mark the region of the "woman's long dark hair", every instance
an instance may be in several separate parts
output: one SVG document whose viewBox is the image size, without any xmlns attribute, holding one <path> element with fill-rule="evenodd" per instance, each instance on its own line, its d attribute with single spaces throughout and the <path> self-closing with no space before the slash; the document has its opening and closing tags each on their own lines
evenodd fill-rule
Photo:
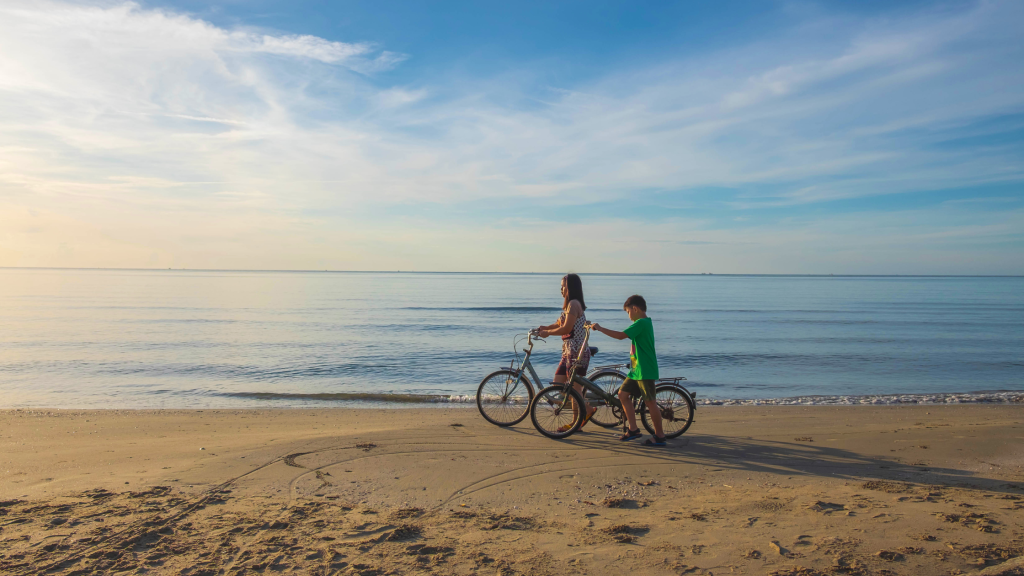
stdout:
<svg viewBox="0 0 1024 576">
<path fill-rule="evenodd" d="M 568 309 L 569 303 L 573 300 L 578 300 L 585 311 L 586 309 L 581 279 L 577 274 L 569 273 L 563 279 L 567 289 L 567 294 L 563 303 L 563 309 Z"/>
</svg>

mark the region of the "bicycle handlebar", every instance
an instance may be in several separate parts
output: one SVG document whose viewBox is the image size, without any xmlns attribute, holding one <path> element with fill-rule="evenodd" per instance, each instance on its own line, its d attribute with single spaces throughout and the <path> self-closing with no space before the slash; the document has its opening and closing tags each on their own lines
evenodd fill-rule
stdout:
<svg viewBox="0 0 1024 576">
<path fill-rule="evenodd" d="M 546 336 L 544 337 L 539 336 L 538 330 L 529 330 L 528 333 L 531 338 L 535 339 L 542 340 L 546 338 Z M 589 321 L 584 323 L 585 329 L 589 331 L 593 327 L 594 323 Z"/>
</svg>

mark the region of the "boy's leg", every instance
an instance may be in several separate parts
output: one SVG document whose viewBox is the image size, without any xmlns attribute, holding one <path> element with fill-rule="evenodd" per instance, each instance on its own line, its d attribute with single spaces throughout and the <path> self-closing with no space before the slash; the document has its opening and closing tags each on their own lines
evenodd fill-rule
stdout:
<svg viewBox="0 0 1024 576">
<path fill-rule="evenodd" d="M 664 438 L 664 433 L 662 427 L 662 419 L 660 411 L 660 408 L 654 400 L 644 400 L 653 425 L 657 437 Z"/>
<path fill-rule="evenodd" d="M 633 408 L 631 395 L 621 387 L 618 393 L 618 397 L 622 405 L 622 409 L 627 421 L 629 431 L 638 430 L 635 419 L 635 412 Z"/>
<path fill-rule="evenodd" d="M 656 401 L 656 382 L 653 380 L 642 380 L 637 383 L 655 431 L 654 439 L 648 440 L 645 444 L 656 446 L 664 446 L 665 437 L 662 426 L 661 410 Z"/>
<path fill-rule="evenodd" d="M 642 389 L 637 381 L 632 379 L 626 378 L 620 388 L 618 395 L 628 426 L 626 431 L 619 440 L 629 440 L 641 437 L 636 421 L 635 411 L 633 405 L 633 397 L 642 396 Z"/>
</svg>

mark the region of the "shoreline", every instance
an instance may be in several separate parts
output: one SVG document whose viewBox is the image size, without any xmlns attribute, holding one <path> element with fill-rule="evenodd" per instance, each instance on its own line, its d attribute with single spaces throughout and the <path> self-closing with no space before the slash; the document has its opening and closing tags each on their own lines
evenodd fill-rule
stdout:
<svg viewBox="0 0 1024 576">
<path fill-rule="evenodd" d="M 645 574 L 901 574 L 969 573 L 1024 553 L 1024 411 L 1017 405 L 962 404 L 923 406 L 725 406 L 697 413 L 693 428 L 661 450 L 617 441 L 618 430 L 589 427 L 562 442 L 543 438 L 526 422 L 508 429 L 488 425 L 476 412 L 454 407 L 369 411 L 360 409 L 0 410 L 0 570 L 7 574 L 143 571 L 154 574 L 253 573 L 294 570 L 331 574 L 621 574 L 625 569 Z"/>
<path fill-rule="evenodd" d="M 373 409 L 454 408 L 475 407 L 476 395 L 462 394 L 345 393 L 293 393 L 254 392 L 250 393 L 223 393 L 213 397 L 246 399 L 256 403 L 237 405 L 208 405 L 157 407 L 70 408 L 63 406 L 0 406 L 0 410 L 247 410 L 272 409 Z M 702 396 L 696 387 L 697 396 L 695 400 L 698 407 L 728 406 L 814 406 L 959 405 L 982 404 L 1007 405 L 1024 405 L 1024 390 L 979 391 L 960 393 L 899 393 L 852 395 L 805 395 L 788 397 L 735 399 L 710 398 Z"/>
</svg>

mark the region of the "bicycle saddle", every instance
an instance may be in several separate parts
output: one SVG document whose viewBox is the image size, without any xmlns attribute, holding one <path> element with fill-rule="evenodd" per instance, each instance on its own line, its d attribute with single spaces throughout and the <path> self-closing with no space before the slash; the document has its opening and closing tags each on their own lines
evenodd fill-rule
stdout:
<svg viewBox="0 0 1024 576">
<path fill-rule="evenodd" d="M 597 354 L 599 350 L 597 347 L 589 347 L 590 355 L 593 356 Z"/>
</svg>

